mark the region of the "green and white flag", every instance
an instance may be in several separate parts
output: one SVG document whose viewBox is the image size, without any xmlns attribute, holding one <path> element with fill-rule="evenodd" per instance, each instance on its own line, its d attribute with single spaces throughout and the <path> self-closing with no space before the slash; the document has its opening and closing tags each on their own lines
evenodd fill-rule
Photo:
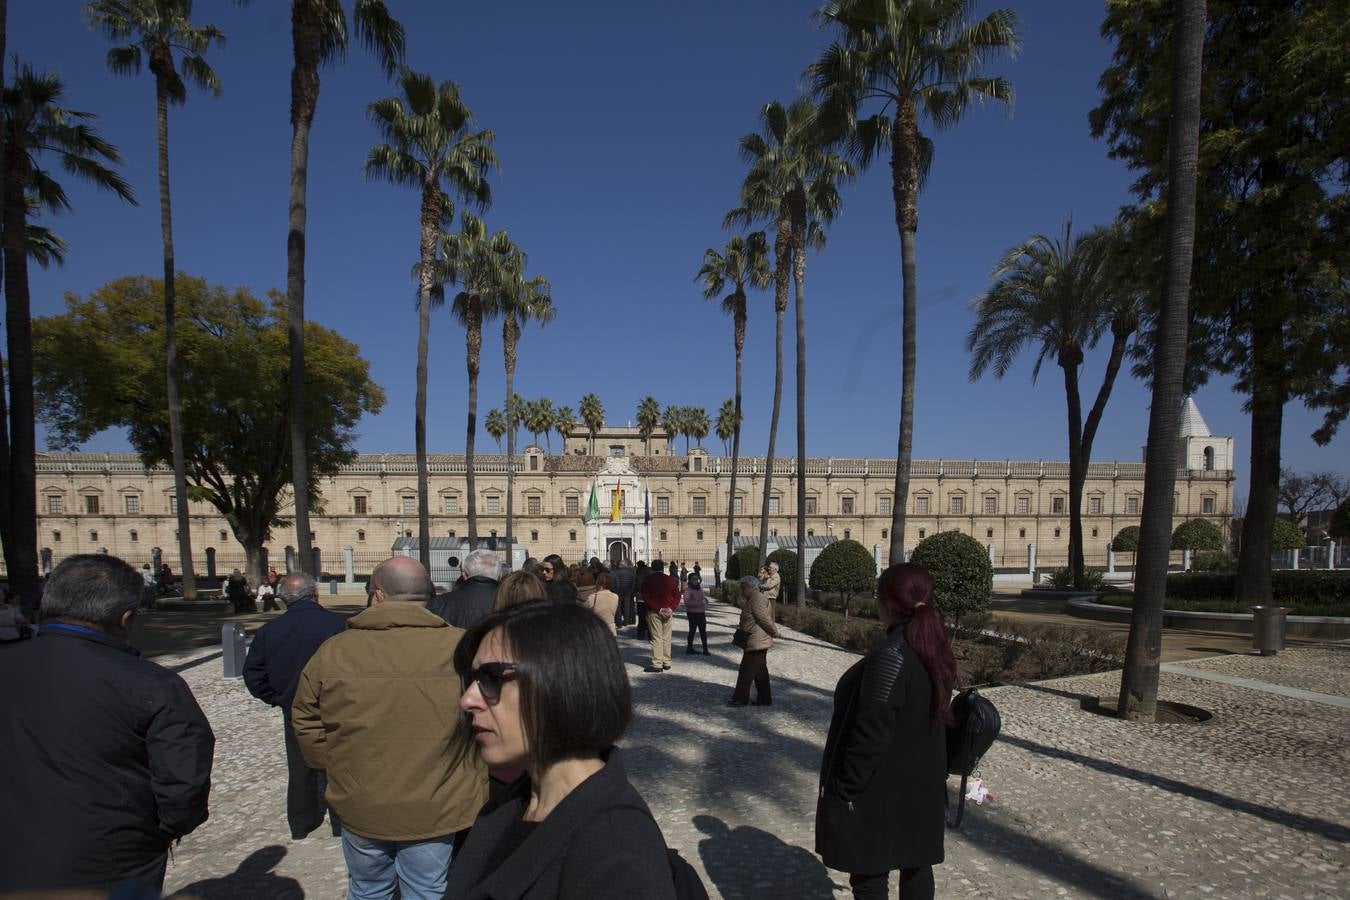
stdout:
<svg viewBox="0 0 1350 900">
<path fill-rule="evenodd" d="M 592 489 L 587 509 L 586 520 L 592 521 L 598 518 L 600 510 L 599 509 L 597 489 L 595 480 L 593 482 Z"/>
</svg>

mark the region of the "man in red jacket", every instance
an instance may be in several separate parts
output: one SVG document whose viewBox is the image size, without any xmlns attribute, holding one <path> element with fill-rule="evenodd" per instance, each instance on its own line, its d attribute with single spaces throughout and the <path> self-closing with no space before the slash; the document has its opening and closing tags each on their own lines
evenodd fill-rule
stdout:
<svg viewBox="0 0 1350 900">
<path fill-rule="evenodd" d="M 652 650 L 651 665 L 645 672 L 659 672 L 671 669 L 671 641 L 673 629 L 673 613 L 682 600 L 678 580 L 663 573 L 664 564 L 660 559 L 652 563 L 652 572 L 643 580 L 640 590 L 646 609 Z"/>
</svg>

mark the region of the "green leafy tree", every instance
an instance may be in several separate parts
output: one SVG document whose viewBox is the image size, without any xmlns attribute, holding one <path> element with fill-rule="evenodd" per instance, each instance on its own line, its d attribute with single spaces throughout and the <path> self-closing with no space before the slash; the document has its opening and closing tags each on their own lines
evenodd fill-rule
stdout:
<svg viewBox="0 0 1350 900">
<path fill-rule="evenodd" d="M 1224 541 L 1222 531 L 1210 521 L 1203 519 L 1190 519 L 1178 525 L 1172 534 L 1171 550 L 1212 551 L 1222 550 Z"/>
<path fill-rule="evenodd" d="M 717 432 L 725 443 L 728 436 L 732 438 L 732 466 L 729 495 L 734 498 L 737 494 L 737 471 L 740 452 L 740 427 L 742 420 L 742 366 L 748 314 L 746 287 L 761 289 L 768 287 L 772 277 L 768 259 L 768 245 L 764 232 L 758 231 L 743 237 L 733 237 L 721 252 L 711 247 L 705 251 L 704 262 L 697 277 L 706 299 L 713 299 L 727 291 L 722 298 L 722 310 L 732 317 L 735 361 L 735 389 L 728 421 L 730 427 L 728 435 L 723 435 L 723 416 L 728 414 L 725 405 L 719 414 Z M 727 535 L 727 559 L 733 552 L 732 540 L 735 530 L 734 501 L 728 512 Z"/>
<path fill-rule="evenodd" d="M 544 325 L 552 321 L 556 314 L 552 301 L 551 284 L 542 276 L 526 276 L 527 255 L 513 245 L 506 256 L 499 286 L 503 325 L 503 357 L 505 368 L 505 390 L 506 404 L 511 415 L 518 415 L 511 409 L 514 397 L 514 377 L 518 359 L 518 349 L 523 326 L 531 322 Z M 514 510 L 515 432 L 513 427 L 508 440 L 508 453 L 505 535 L 508 547 L 513 546 Z"/>
<path fill-rule="evenodd" d="M 184 384 L 182 422 L 189 483 L 188 499 L 208 502 L 224 517 L 247 555 L 250 578 L 261 578 L 260 553 L 275 528 L 288 524 L 282 517 L 289 475 L 289 397 L 287 383 L 287 306 L 279 294 L 264 302 L 245 289 L 210 286 L 202 279 L 178 274 L 176 287 L 180 354 Z M 88 296 L 66 295 L 66 313 L 37 320 L 35 332 L 42 414 L 56 447 L 72 447 L 109 428 L 121 427 L 147 466 L 167 463 L 171 456 L 165 380 L 159 377 L 165 358 L 162 281 L 147 277 L 127 277 L 110 282 Z M 312 495 L 317 496 L 319 480 L 354 459 L 353 443 L 362 414 L 379 412 L 384 399 L 356 345 L 311 321 L 306 325 L 309 380 L 307 423 Z"/>
<path fill-rule="evenodd" d="M 1346 500 L 1339 505 L 1332 516 L 1328 530 L 1329 536 L 1340 541 L 1350 539 L 1350 500 Z"/>
<path fill-rule="evenodd" d="M 870 593 L 875 590 L 877 577 L 875 559 L 860 542 L 846 539 L 831 543 L 823 548 L 812 564 L 810 572 L 810 583 L 813 590 L 840 594 L 845 617 L 847 618 L 849 601 L 855 593 Z"/>
<path fill-rule="evenodd" d="M 650 439 L 661 419 L 661 408 L 659 402 L 653 397 L 649 395 L 644 397 L 640 402 L 636 412 L 636 418 L 639 434 L 646 444 L 647 455 L 650 455 Z"/>
<path fill-rule="evenodd" d="M 910 561 L 926 567 L 934 580 L 935 602 L 945 618 L 956 624 L 967 614 L 988 610 L 992 601 L 992 582 L 993 572 L 986 548 L 974 538 L 957 531 L 947 531 L 931 535 L 920 542 L 913 552 Z"/>
<path fill-rule="evenodd" d="M 1121 529 L 1114 538 L 1112 544 L 1112 549 L 1117 552 L 1137 552 L 1139 545 L 1140 527 L 1132 525 Z"/>
<path fill-rule="evenodd" d="M 833 119 L 843 122 L 848 148 L 863 167 L 889 150 L 892 193 L 901 248 L 902 290 L 902 381 L 899 438 L 889 554 L 891 564 L 904 560 L 905 515 L 911 472 L 915 388 L 917 284 L 916 247 L 919 196 L 934 156 L 931 138 L 920 131 L 921 117 L 938 130 L 956 125 L 972 102 L 996 101 L 1011 107 L 1014 89 L 1003 77 L 982 75 L 981 68 L 996 53 L 1014 54 L 1019 46 L 1014 12 L 1001 8 L 974 22 L 968 22 L 970 0 L 829 0 L 817 15 L 821 24 L 831 27 L 836 38 L 809 70 L 818 95 L 823 97 Z"/>
<path fill-rule="evenodd" d="M 349 45 L 349 21 L 342 0 L 290 0 L 293 59 L 290 83 L 291 89 L 290 118 L 292 128 L 287 231 L 287 274 L 289 379 L 291 398 L 292 489 L 295 497 L 296 544 L 301 568 L 313 576 L 310 537 L 308 488 L 312 480 L 307 472 L 309 456 L 304 442 L 308 433 L 304 418 L 309 405 L 305 398 L 305 262 L 307 218 L 307 177 L 309 166 L 309 142 L 320 90 L 320 66 L 344 59 Z M 352 22 L 357 39 L 374 53 L 383 72 L 392 76 L 403 60 L 405 38 L 402 26 L 390 14 L 384 0 L 352 0 Z"/>
<path fill-rule="evenodd" d="M 797 594 L 798 576 L 798 555 L 796 551 L 785 548 L 780 548 L 767 556 L 765 563 L 778 563 L 781 584 L 780 591 L 780 602 L 786 603 Z"/>
<path fill-rule="evenodd" d="M 724 453 L 733 453 L 732 449 L 729 443 L 732 439 L 739 423 L 736 413 L 736 408 L 734 400 L 729 398 L 720 407 L 714 428 L 715 432 L 724 445 Z M 735 489 L 734 484 L 736 455 L 733 454 L 733 486 L 731 490 L 731 496 L 735 496 Z M 730 558 L 730 544 L 728 544 L 728 558 Z"/>
<path fill-rule="evenodd" d="M 553 421 L 553 430 L 560 436 L 560 447 L 565 449 L 565 442 L 577 425 L 576 416 L 571 406 L 561 406 L 556 409 Z"/>
<path fill-rule="evenodd" d="M 215 25 L 195 26 L 191 23 L 192 0 L 97 0 L 84 7 L 89 21 L 117 45 L 108 51 L 107 64 L 115 74 L 139 74 L 143 60 L 147 60 L 155 85 L 157 160 L 163 264 L 167 399 L 176 496 L 187 496 L 186 472 L 181 431 L 181 405 L 176 342 L 174 280 L 176 269 L 173 239 L 168 144 L 168 106 L 186 102 L 186 86 L 183 76 L 219 97 L 220 81 L 203 56 L 213 42 L 223 46 L 224 35 Z M 193 567 L 188 507 L 180 503 L 177 511 L 179 558 L 183 595 L 190 600 L 196 596 L 196 582 Z M 181 75 L 175 56 L 181 56 Z"/>
<path fill-rule="evenodd" d="M 1251 413 L 1251 464 L 1234 599 L 1242 603 L 1267 602 L 1271 595 L 1270 550 L 1279 497 L 1280 453 L 1284 405 L 1293 398 L 1326 412 L 1313 438 L 1329 442 L 1350 409 L 1350 374 L 1344 365 L 1328 369 L 1327 360 L 1350 356 L 1350 328 L 1345 273 L 1350 267 L 1350 227 L 1345 192 L 1346 147 L 1350 139 L 1344 59 L 1350 36 L 1350 20 L 1339 0 L 1210 0 L 1202 37 L 1203 84 L 1200 94 L 1193 288 L 1189 313 L 1190 382 L 1199 384 L 1213 371 L 1233 378 Z M 1136 170 L 1137 226 L 1155 248 L 1163 245 L 1170 200 L 1162 193 L 1170 181 L 1166 123 L 1178 115 L 1167 60 L 1177 40 L 1171 5 L 1144 0 L 1124 0 L 1109 5 L 1102 33 L 1117 44 L 1112 63 L 1101 78 L 1102 102 L 1090 115 L 1094 133 L 1109 139 L 1112 154 Z M 1139 367 L 1157 371 L 1148 359 Z"/>
<path fill-rule="evenodd" d="M 507 432 L 506 417 L 499 408 L 493 408 L 488 411 L 484 419 L 485 429 L 496 442 L 500 451 L 501 441 Z"/>
<path fill-rule="evenodd" d="M 1272 542 L 1272 550 L 1280 551 L 1302 550 L 1309 545 L 1304 531 L 1288 519 L 1279 516 L 1275 521 Z"/>
<path fill-rule="evenodd" d="M 1100 228 L 1074 237 L 1071 219 L 1058 239 L 1039 234 L 1007 251 L 992 272 L 994 286 L 974 303 L 977 319 L 967 336 L 967 349 L 973 353 L 969 376 L 973 382 L 989 370 L 1002 379 L 1023 347 L 1029 345 L 1037 353 L 1031 376 L 1035 382 L 1045 360 L 1052 359 L 1062 370 L 1068 413 L 1069 505 L 1070 518 L 1069 561 L 1075 587 L 1086 588 L 1082 530 L 1082 496 L 1094 439 L 1130 341 L 1138 325 L 1141 304 L 1113 262 L 1113 230 Z M 1080 392 L 1080 371 L 1088 351 L 1108 332 L 1112 341 L 1101 385 L 1084 422 Z"/>
<path fill-rule="evenodd" d="M 380 99 L 369 105 L 368 116 L 384 140 L 369 151 L 365 166 L 366 176 L 419 190 L 418 332 L 415 391 L 415 445 L 418 491 L 419 554 L 422 564 L 430 569 L 430 519 L 426 435 L 427 365 L 436 239 L 453 222 L 455 197 L 481 211 L 491 203 L 487 172 L 499 164 L 492 147 L 494 136 L 490 130 L 475 130 L 473 114 L 460 97 L 458 85 L 450 81 L 437 84 L 433 78 L 403 66 L 398 79 L 401 95 Z"/>
<path fill-rule="evenodd" d="M 594 444 L 597 433 L 604 427 L 604 409 L 603 404 L 597 394 L 589 393 L 582 397 L 579 406 L 580 414 L 582 421 L 586 426 L 590 441 L 590 453 L 594 456 L 595 448 Z"/>
<path fill-rule="evenodd" d="M 3 225 L 5 324 L 8 356 L 0 373 L 8 376 L 8 398 L 0 382 L 0 534 L 11 590 L 27 613 L 35 612 L 38 605 L 38 584 L 33 335 L 27 261 L 35 255 L 29 244 L 31 214 L 38 209 L 57 213 L 71 207 L 63 186 L 53 178 L 51 163 L 99 188 L 113 192 L 127 202 L 135 203 L 131 188 L 111 166 L 122 162 L 116 148 L 103 139 L 92 125 L 93 115 L 62 107 L 64 87 L 57 77 L 34 72 L 28 65 L 19 64 L 13 83 L 6 85 L 3 95 L 3 143 L 6 162 L 0 194 L 0 219 Z"/>
<path fill-rule="evenodd" d="M 524 424 L 527 430 L 533 435 L 535 444 L 538 445 L 542 436 L 551 452 L 551 443 L 548 438 L 553 428 L 556 414 L 551 399 L 546 397 L 526 403 L 524 419 Z"/>
<path fill-rule="evenodd" d="M 685 406 L 669 405 L 662 414 L 661 424 L 673 447 L 677 437 L 683 430 Z"/>
</svg>

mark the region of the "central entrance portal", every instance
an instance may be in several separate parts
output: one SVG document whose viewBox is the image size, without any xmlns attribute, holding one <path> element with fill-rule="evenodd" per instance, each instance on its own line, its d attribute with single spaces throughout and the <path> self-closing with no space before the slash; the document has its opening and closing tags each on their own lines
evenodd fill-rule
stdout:
<svg viewBox="0 0 1350 900">
<path fill-rule="evenodd" d="M 606 553 L 610 565 L 615 566 L 622 562 L 632 563 L 633 558 L 631 538 L 615 538 L 608 541 Z"/>
</svg>

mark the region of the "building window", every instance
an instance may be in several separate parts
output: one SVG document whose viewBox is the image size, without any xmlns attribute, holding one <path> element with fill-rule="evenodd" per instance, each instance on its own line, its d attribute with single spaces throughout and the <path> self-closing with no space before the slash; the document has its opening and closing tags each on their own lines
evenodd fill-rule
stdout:
<svg viewBox="0 0 1350 900">
<path fill-rule="evenodd" d="M 64 498 L 60 495 L 49 495 L 47 499 L 47 508 L 48 514 L 57 515 L 64 513 Z"/>
<path fill-rule="evenodd" d="M 892 513 L 892 498 L 888 496 L 878 498 L 878 513 L 882 515 L 887 515 Z"/>
<path fill-rule="evenodd" d="M 625 455 L 623 445 L 610 445 L 608 448 L 609 456 L 614 457 L 621 457 Z"/>
<path fill-rule="evenodd" d="M 735 537 L 739 537 L 741 536 L 741 532 L 739 528 L 735 529 L 734 530 L 733 536 Z"/>
<path fill-rule="evenodd" d="M 964 497 L 960 495 L 954 495 L 949 498 L 949 513 L 956 515 L 964 514 Z"/>
<path fill-rule="evenodd" d="M 994 530 L 991 528 L 986 529 L 986 537 L 992 539 L 994 536 Z"/>
<path fill-rule="evenodd" d="M 657 509 L 657 513 L 661 515 L 668 515 L 670 508 L 670 498 L 667 496 L 659 496 L 656 501 Z"/>
<path fill-rule="evenodd" d="M 881 540 L 888 540 L 888 529 L 881 529 Z"/>
<path fill-rule="evenodd" d="M 1018 496 L 1015 501 L 1015 509 L 1017 514 L 1022 514 L 1024 515 L 1029 513 L 1030 499 L 1028 496 Z"/>
<path fill-rule="evenodd" d="M 1026 535 L 1026 528 L 1019 528 L 1019 539 L 1025 539 Z"/>
<path fill-rule="evenodd" d="M 661 529 L 659 532 L 659 540 L 663 541 L 667 541 L 667 530 Z"/>
<path fill-rule="evenodd" d="M 498 538 L 498 534 L 497 530 L 490 530 L 490 538 L 494 540 Z"/>
<path fill-rule="evenodd" d="M 309 535 L 309 539 L 312 543 L 316 541 L 316 532 L 311 531 Z M 411 536 L 411 531 L 407 532 L 408 536 Z"/>
<path fill-rule="evenodd" d="M 358 529 L 356 533 L 356 540 L 359 542 L 364 542 L 366 539 L 366 533 L 364 530 Z"/>
<path fill-rule="evenodd" d="M 809 537 L 813 537 L 814 533 L 813 529 L 808 529 L 807 532 L 807 536 Z"/>
<path fill-rule="evenodd" d="M 1126 498 L 1126 510 L 1127 514 L 1138 514 L 1140 504 L 1138 496 L 1130 496 Z"/>
<path fill-rule="evenodd" d="M 400 498 L 400 506 L 402 514 L 407 515 L 413 515 L 418 513 L 417 506 L 417 496 L 404 496 Z"/>
<path fill-rule="evenodd" d="M 915 510 L 916 514 L 925 515 L 929 513 L 929 497 L 926 495 L 920 495 L 915 497 Z"/>
<path fill-rule="evenodd" d="M 54 530 L 52 533 L 52 539 L 54 543 L 59 543 L 62 539 L 62 534 L 60 530 Z"/>
<path fill-rule="evenodd" d="M 531 515 L 539 515 L 541 511 L 541 497 L 537 496 L 529 496 L 527 499 L 527 512 Z"/>
<path fill-rule="evenodd" d="M 1214 448 L 1209 446 L 1204 448 L 1203 455 L 1203 467 L 1205 471 L 1214 471 Z"/>
<path fill-rule="evenodd" d="M 577 532 L 574 530 L 569 530 L 569 542 L 575 542 L 577 538 Z"/>
<path fill-rule="evenodd" d="M 1065 511 L 1065 498 L 1062 496 L 1057 496 L 1052 498 L 1052 514 L 1063 515 Z"/>
<path fill-rule="evenodd" d="M 926 529 L 920 528 L 918 534 L 920 541 L 926 537 Z"/>
<path fill-rule="evenodd" d="M 843 540 L 847 540 L 851 539 L 851 532 L 849 529 L 845 529 L 843 533 Z"/>
<path fill-rule="evenodd" d="M 704 530 L 700 529 L 696 531 L 696 540 L 700 542 L 704 540 Z"/>
<path fill-rule="evenodd" d="M 529 470 L 533 472 L 539 470 L 539 457 L 535 455 L 531 455 L 529 458 Z"/>
<path fill-rule="evenodd" d="M 127 514 L 139 514 L 141 510 L 140 503 L 140 495 L 131 494 L 125 496 L 124 500 L 125 504 L 125 509 Z"/>
<path fill-rule="evenodd" d="M 89 540 L 92 542 L 97 542 L 99 539 L 99 534 L 97 530 L 91 530 L 89 533 Z"/>
<path fill-rule="evenodd" d="M 579 514 L 579 498 L 576 496 L 569 496 L 565 498 L 565 514 L 574 516 Z"/>
<path fill-rule="evenodd" d="M 368 511 L 368 498 L 363 495 L 358 495 L 353 497 L 353 510 L 355 515 L 366 515 Z"/>
<path fill-rule="evenodd" d="M 771 496 L 768 501 L 769 509 L 769 514 L 774 515 L 779 514 L 780 508 L 780 497 L 776 496 Z"/>
<path fill-rule="evenodd" d="M 100 512 L 100 498 L 95 495 L 85 495 L 85 513 L 91 515 L 98 515 Z"/>
<path fill-rule="evenodd" d="M 1092 537 L 1096 538 L 1097 537 L 1099 536 L 1099 529 L 1097 528 L 1093 528 L 1092 531 Z"/>
<path fill-rule="evenodd" d="M 736 514 L 741 514 L 744 510 L 744 497 L 740 496 L 736 496 L 733 500 L 733 509 Z"/>
<path fill-rule="evenodd" d="M 228 541 L 228 534 L 226 530 L 222 530 L 218 532 L 219 536 L 219 541 Z"/>
<path fill-rule="evenodd" d="M 530 535 L 531 533 L 531 541 L 536 543 L 539 539 L 539 534 L 538 530 L 531 530 Z"/>
<path fill-rule="evenodd" d="M 129 538 L 130 542 L 138 542 L 139 538 L 138 531 L 132 528 L 129 533 Z"/>
<path fill-rule="evenodd" d="M 817 513 L 817 498 L 813 496 L 807 496 L 806 501 L 805 514 L 812 515 Z"/>
<path fill-rule="evenodd" d="M 1088 504 L 1089 514 L 1096 515 L 1100 515 L 1102 512 L 1102 497 L 1098 496 L 1089 497 Z"/>
<path fill-rule="evenodd" d="M 486 512 L 490 514 L 500 513 L 501 507 L 501 497 L 493 495 L 485 498 Z"/>
<path fill-rule="evenodd" d="M 169 512 L 175 515 L 178 511 L 177 499 L 176 495 L 168 495 L 168 500 Z"/>
<path fill-rule="evenodd" d="M 1055 528 L 1054 531 L 1054 537 L 1058 539 L 1061 535 L 1061 529 L 1059 528 Z"/>
<path fill-rule="evenodd" d="M 702 496 L 696 496 L 691 498 L 691 507 L 693 515 L 706 515 L 706 498 Z"/>
<path fill-rule="evenodd" d="M 456 538 L 456 531 L 452 529 L 448 531 L 448 537 L 452 539 Z"/>
<path fill-rule="evenodd" d="M 698 472 L 703 472 L 703 457 L 694 457 L 693 462 L 693 471 Z"/>
<path fill-rule="evenodd" d="M 444 512 L 448 514 L 457 514 L 459 511 L 458 496 L 451 495 L 443 497 L 443 504 Z"/>
<path fill-rule="evenodd" d="M 1204 497 L 1202 500 L 1202 514 L 1211 515 L 1215 513 L 1215 498 L 1211 497 Z"/>
<path fill-rule="evenodd" d="M 851 515 L 854 511 L 854 498 L 851 496 L 844 496 L 840 498 L 840 513 L 843 515 Z"/>
<path fill-rule="evenodd" d="M 984 498 L 984 514 L 996 514 L 998 511 L 998 496 L 990 495 L 985 497 Z"/>
<path fill-rule="evenodd" d="M 776 528 L 772 528 L 770 532 L 771 536 L 777 537 L 778 535 L 778 529 Z"/>
</svg>

